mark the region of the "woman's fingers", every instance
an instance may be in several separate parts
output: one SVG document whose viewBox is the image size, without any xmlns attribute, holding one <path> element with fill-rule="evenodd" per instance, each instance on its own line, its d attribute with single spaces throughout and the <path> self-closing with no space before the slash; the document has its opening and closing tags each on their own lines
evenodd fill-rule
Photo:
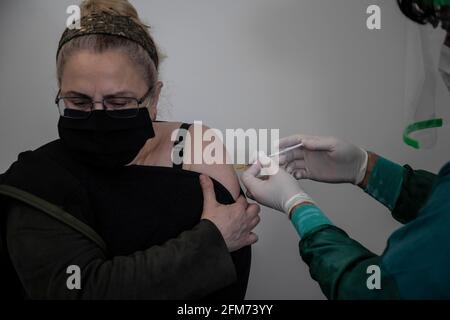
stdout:
<svg viewBox="0 0 450 320">
<path fill-rule="evenodd" d="M 236 201 L 232 206 L 236 207 L 238 211 L 244 211 L 246 210 L 248 206 L 248 202 L 247 201 L 243 195 L 241 195 Z"/>
<path fill-rule="evenodd" d="M 251 232 L 248 236 L 246 241 L 247 245 L 246 243 L 247 247 L 248 245 L 252 245 L 256 243 L 259 239 L 257 235 L 255 233 Z"/>
<path fill-rule="evenodd" d="M 217 204 L 216 197 L 212 180 L 207 176 L 205 175 L 200 175 L 200 182 L 203 194 L 204 203 L 203 207 L 206 208 Z"/>
<path fill-rule="evenodd" d="M 257 215 L 250 221 L 249 226 L 249 231 L 253 230 L 260 222 L 260 218 L 259 215 Z"/>
<path fill-rule="evenodd" d="M 260 206 L 256 204 L 249 204 L 246 211 L 247 211 L 247 214 L 252 218 L 257 217 L 260 212 Z"/>
</svg>

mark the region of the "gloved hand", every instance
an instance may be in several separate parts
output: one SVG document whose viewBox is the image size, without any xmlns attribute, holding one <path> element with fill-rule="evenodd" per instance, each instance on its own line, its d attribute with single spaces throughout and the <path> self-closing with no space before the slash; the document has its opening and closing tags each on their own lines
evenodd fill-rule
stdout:
<svg viewBox="0 0 450 320">
<path fill-rule="evenodd" d="M 314 204 L 313 200 L 302 190 L 298 182 L 282 168 L 276 168 L 278 169 L 276 174 L 268 176 L 268 179 L 264 180 L 259 178 L 262 168 L 266 168 L 273 167 L 272 159 L 268 158 L 265 154 L 260 154 L 257 161 L 247 170 L 242 174 L 241 179 L 244 185 L 247 189 L 247 195 L 252 199 L 266 206 L 285 213 L 290 216 L 292 209 L 298 205 L 304 203 Z"/>
<path fill-rule="evenodd" d="M 280 140 L 278 144 L 281 150 L 303 142 L 303 147 L 292 150 L 280 156 L 279 161 L 280 165 L 286 166 L 286 171 L 298 179 L 308 179 L 321 182 L 336 183 L 352 183 L 356 185 L 360 184 L 363 180 L 366 174 L 368 158 L 368 152 L 358 147 L 333 137 L 323 137 L 300 135 L 294 135 Z"/>
</svg>

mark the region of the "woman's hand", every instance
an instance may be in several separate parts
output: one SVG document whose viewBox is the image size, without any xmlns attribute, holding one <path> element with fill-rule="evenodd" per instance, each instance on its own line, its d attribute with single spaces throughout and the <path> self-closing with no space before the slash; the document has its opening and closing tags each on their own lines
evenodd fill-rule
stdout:
<svg viewBox="0 0 450 320">
<path fill-rule="evenodd" d="M 204 199 L 202 219 L 207 219 L 214 223 L 221 233 L 230 252 L 236 251 L 246 246 L 254 244 L 258 241 L 257 235 L 252 232 L 260 221 L 259 213 L 261 208 L 255 204 L 248 204 L 244 196 L 240 196 L 235 203 L 230 205 L 223 205 L 217 202 L 214 190 L 214 186 L 212 180 L 207 176 L 201 174 L 200 179 Z"/>
</svg>

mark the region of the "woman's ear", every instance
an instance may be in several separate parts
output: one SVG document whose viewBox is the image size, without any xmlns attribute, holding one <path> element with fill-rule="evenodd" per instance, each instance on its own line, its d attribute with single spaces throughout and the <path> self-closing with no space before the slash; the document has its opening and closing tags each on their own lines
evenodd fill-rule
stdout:
<svg viewBox="0 0 450 320">
<path fill-rule="evenodd" d="M 154 93 L 153 93 L 152 97 L 148 106 L 149 110 L 150 118 L 151 116 L 152 121 L 155 121 L 157 116 L 157 107 L 159 100 L 160 94 L 163 87 L 163 83 L 161 81 L 157 81 L 155 85 Z"/>
</svg>

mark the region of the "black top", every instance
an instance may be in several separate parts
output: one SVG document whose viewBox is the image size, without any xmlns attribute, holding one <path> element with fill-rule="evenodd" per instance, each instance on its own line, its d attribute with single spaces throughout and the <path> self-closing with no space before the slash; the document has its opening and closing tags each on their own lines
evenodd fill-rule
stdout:
<svg viewBox="0 0 450 320">
<path fill-rule="evenodd" d="M 65 169 L 66 179 L 62 179 L 63 174 L 59 173 L 53 177 L 48 176 L 47 181 L 38 181 L 39 177 L 12 179 L 6 175 L 5 181 L 13 181 L 9 184 L 32 193 L 60 206 L 67 211 L 88 224 L 102 237 L 108 248 L 111 257 L 128 256 L 155 246 L 161 246 L 171 239 L 178 237 L 186 230 L 190 230 L 199 224 L 203 205 L 203 197 L 199 179 L 199 173 L 184 170 L 179 166 L 174 168 L 164 167 L 139 166 L 135 165 L 123 167 L 117 170 L 102 170 L 85 166 L 74 160 L 73 156 L 58 140 L 40 149 L 48 157 Z M 249 276 L 251 256 L 250 246 L 231 254 L 236 271 L 237 281 L 231 285 L 203 298 L 208 299 L 244 299 Z M 225 204 L 234 203 L 234 199 L 224 186 L 213 179 L 218 202 Z M 72 182 L 65 183 L 69 176 Z M 26 177 L 26 170 L 20 170 Z"/>
</svg>

